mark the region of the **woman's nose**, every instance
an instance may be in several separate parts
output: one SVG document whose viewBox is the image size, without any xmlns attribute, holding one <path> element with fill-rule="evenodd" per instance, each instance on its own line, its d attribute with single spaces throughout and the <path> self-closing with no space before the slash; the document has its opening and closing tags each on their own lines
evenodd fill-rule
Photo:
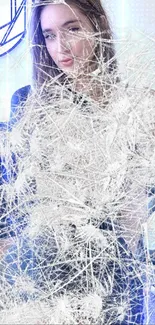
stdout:
<svg viewBox="0 0 155 325">
<path fill-rule="evenodd" d="M 58 51 L 59 53 L 68 52 L 70 51 L 70 45 L 67 37 L 65 37 L 64 33 L 62 33 L 58 36 L 57 41 L 57 45 Z"/>
</svg>

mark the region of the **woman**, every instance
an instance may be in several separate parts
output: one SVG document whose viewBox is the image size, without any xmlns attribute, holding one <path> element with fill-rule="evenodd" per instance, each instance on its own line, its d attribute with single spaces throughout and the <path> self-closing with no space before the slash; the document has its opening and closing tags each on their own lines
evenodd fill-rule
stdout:
<svg viewBox="0 0 155 325">
<path fill-rule="evenodd" d="M 116 67 L 116 61 L 114 58 L 114 48 L 111 42 L 112 38 L 112 34 L 107 17 L 100 2 L 84 1 L 78 3 L 68 1 L 66 5 L 62 4 L 49 6 L 45 7 L 46 1 L 44 1 L 41 6 L 36 7 L 32 22 L 32 32 L 33 46 L 32 51 L 34 58 L 34 80 L 42 84 L 48 78 L 57 76 L 63 71 L 63 82 L 66 77 L 76 80 L 75 88 L 81 87 L 78 84 L 79 80 L 88 77 L 91 72 L 98 68 L 102 69 L 105 67 L 99 65 L 101 57 L 107 65 L 107 70 L 110 74 Z M 82 90 L 86 85 L 80 81 Z M 43 46 L 38 48 L 38 44 Z"/>
<path fill-rule="evenodd" d="M 44 1 L 36 2 L 32 11 L 32 16 L 30 29 L 31 33 L 33 69 L 33 82 L 35 87 L 39 87 L 50 82 L 53 77 L 55 82 L 68 83 L 72 90 L 80 90 L 87 92 L 86 85 L 93 78 L 89 74 L 94 71 L 98 74 L 104 70 L 105 74 L 103 82 L 105 88 L 105 78 L 108 78 L 108 75 L 116 72 L 117 66 L 114 47 L 112 40 L 112 33 L 107 16 L 100 2 L 88 1 L 71 2 L 74 8 L 72 9 L 70 5 L 70 1 L 66 2 L 66 5 L 62 4 L 58 6 L 55 1 Z M 19 105 L 16 95 L 20 97 L 19 100 L 20 102 L 25 99 L 30 91 L 29 86 L 21 89 L 21 95 L 19 91 L 12 97 L 12 107 Z M 49 31 L 52 26 L 54 28 L 55 34 Z M 56 19 L 51 23 L 52 13 Z M 111 79 L 111 77 L 107 82 L 106 87 Z M 91 89 L 90 85 L 88 88 Z"/>
<path fill-rule="evenodd" d="M 12 147 L 18 154 L 18 178 L 14 188 L 18 190 L 19 206 L 23 213 L 30 215 L 28 225 L 22 236 L 3 261 L 6 268 L 7 289 L 11 297 L 20 303 L 22 312 L 15 321 L 28 321 L 27 314 L 30 308 L 33 322 L 61 324 L 142 324 L 142 291 L 141 280 L 137 276 L 137 267 L 121 235 L 121 231 L 117 221 L 120 211 L 123 206 L 124 174 L 126 170 L 126 159 L 117 141 L 123 129 L 115 130 L 116 111 L 111 109 L 117 78 L 117 67 L 110 28 L 107 17 L 99 1 L 81 0 L 80 1 L 39 1 L 34 6 L 32 14 L 32 42 L 34 89 L 31 94 L 29 87 L 17 91 L 12 100 L 15 112 L 22 109 L 24 102 L 24 113 L 12 134 Z M 113 152 L 118 163 L 113 167 L 113 157 Z M 110 131 L 111 127 L 116 131 L 112 139 Z M 35 176 L 36 187 L 31 184 Z M 119 98 L 122 89 L 116 94 Z M 9 306 L 9 301 L 5 301 L 5 305 Z M 7 322 L 4 315 L 3 323 Z"/>
</svg>

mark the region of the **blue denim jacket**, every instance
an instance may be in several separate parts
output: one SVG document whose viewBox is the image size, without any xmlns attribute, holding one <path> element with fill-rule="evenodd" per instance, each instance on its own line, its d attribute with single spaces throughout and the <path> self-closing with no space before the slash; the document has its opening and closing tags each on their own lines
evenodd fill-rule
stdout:
<svg viewBox="0 0 155 325">
<path fill-rule="evenodd" d="M 58 266 L 57 266 L 55 262 L 57 254 L 57 249 L 52 236 L 48 238 L 48 248 L 47 245 L 46 238 L 39 238 L 35 241 L 31 241 L 27 238 L 23 239 L 19 236 L 16 244 L 10 248 L 7 254 L 2 261 L 3 269 L 5 270 L 4 275 L 6 282 L 10 284 L 13 288 L 18 277 L 27 277 L 34 282 L 34 291 L 30 293 L 26 288 L 22 288 L 19 292 L 20 299 L 24 300 L 33 299 L 38 299 L 40 290 L 49 295 L 49 280 L 51 280 L 52 285 L 57 287 L 58 285 L 66 290 L 71 290 L 77 285 L 80 287 L 81 278 L 80 277 L 73 281 L 68 281 L 74 271 L 70 269 L 70 265 L 65 262 Z M 109 269 L 115 269 L 113 291 L 110 297 L 109 304 L 117 303 L 117 299 L 120 301 L 123 294 L 129 289 L 129 300 L 130 310 L 126 318 L 122 322 L 118 322 L 112 325 L 130 325 L 143 324 L 143 287 L 141 281 L 137 275 L 136 262 L 130 253 L 123 238 L 118 238 L 118 249 L 117 251 L 119 263 L 112 261 L 109 264 Z M 19 118 L 21 118 L 23 111 L 18 112 L 18 105 L 20 101 L 25 101 L 30 91 L 30 86 L 26 86 L 15 93 L 12 99 L 12 108 L 11 119 L 9 124 L 10 130 L 15 123 L 17 123 Z M 95 267 L 96 276 L 100 276 L 105 282 L 105 274 L 102 274 L 102 265 L 96 264 Z M 108 226 L 104 223 L 99 227 L 103 230 L 112 231 L 112 225 Z M 14 227 L 17 231 L 13 233 L 18 234 L 19 224 Z M 3 203 L 1 208 L 5 208 L 5 203 Z M 81 277 L 85 277 L 84 271 Z M 60 291 L 59 294 L 64 293 Z M 108 317 L 110 317 L 110 310 Z M 66 286 L 65 284 L 69 282 Z"/>
</svg>

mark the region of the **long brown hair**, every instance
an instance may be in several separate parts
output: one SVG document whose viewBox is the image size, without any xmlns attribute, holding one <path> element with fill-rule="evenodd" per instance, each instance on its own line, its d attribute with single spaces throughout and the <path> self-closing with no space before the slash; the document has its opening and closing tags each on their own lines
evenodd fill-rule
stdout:
<svg viewBox="0 0 155 325">
<path fill-rule="evenodd" d="M 33 75 L 33 81 L 38 85 L 42 85 L 47 79 L 47 81 L 53 77 L 60 75 L 60 71 L 51 57 L 48 52 L 46 46 L 44 37 L 42 31 L 40 21 L 40 16 L 44 6 L 50 4 L 57 2 L 53 0 L 38 0 L 34 2 L 32 13 L 30 27 L 30 36 L 32 44 Z M 92 24 L 94 28 L 94 32 L 99 36 L 101 40 L 98 44 L 97 48 L 96 61 L 101 57 L 103 63 L 103 59 L 106 64 L 106 69 L 109 74 L 114 71 L 117 67 L 117 63 L 115 57 L 115 51 L 114 46 L 112 40 L 112 33 L 108 19 L 107 15 L 101 4 L 100 0 L 66 0 L 65 2 L 68 4 L 72 4 L 78 8 L 89 19 Z M 58 81 L 65 81 L 64 76 Z"/>
</svg>

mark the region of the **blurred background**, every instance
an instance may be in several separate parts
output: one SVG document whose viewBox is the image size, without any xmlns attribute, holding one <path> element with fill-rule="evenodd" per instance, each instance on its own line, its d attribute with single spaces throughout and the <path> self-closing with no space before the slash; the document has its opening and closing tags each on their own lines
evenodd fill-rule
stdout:
<svg viewBox="0 0 155 325">
<path fill-rule="evenodd" d="M 151 0 L 102 0 L 103 5 L 107 12 L 110 19 L 114 35 L 114 39 L 120 68 L 120 70 L 124 76 L 133 86 L 138 83 L 139 87 L 147 86 L 155 89 L 155 1 Z M 32 0 L 0 0 L 0 7 L 0 80 L 0 122 L 4 122 L 9 119 L 10 111 L 10 103 L 11 97 L 15 90 L 25 85 L 31 84 L 31 64 L 26 29 Z"/>
</svg>

